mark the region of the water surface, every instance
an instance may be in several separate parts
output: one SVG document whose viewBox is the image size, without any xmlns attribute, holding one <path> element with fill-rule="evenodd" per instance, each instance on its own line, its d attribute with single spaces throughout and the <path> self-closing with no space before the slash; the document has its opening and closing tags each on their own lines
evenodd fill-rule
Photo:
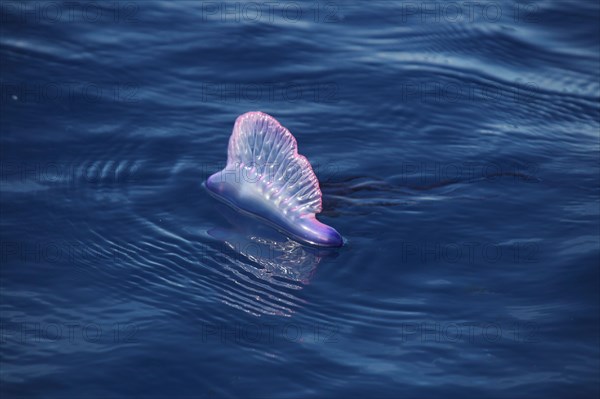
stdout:
<svg viewBox="0 0 600 399">
<path fill-rule="evenodd" d="M 1 390 L 4 397 L 362 397 L 596 397 L 599 393 L 599 133 L 600 7 L 593 1 L 485 2 L 480 5 L 380 1 L 352 4 L 345 2 L 282 2 L 278 5 L 183 1 L 179 2 L 2 2 L 1 51 L 2 115 L 1 122 Z M 204 179 L 225 165 L 227 142 L 236 116 L 251 110 L 267 111 L 292 131 L 321 181 L 324 209 L 319 218 L 342 233 L 348 244 L 337 251 L 304 247 L 216 202 L 200 185 Z"/>
</svg>

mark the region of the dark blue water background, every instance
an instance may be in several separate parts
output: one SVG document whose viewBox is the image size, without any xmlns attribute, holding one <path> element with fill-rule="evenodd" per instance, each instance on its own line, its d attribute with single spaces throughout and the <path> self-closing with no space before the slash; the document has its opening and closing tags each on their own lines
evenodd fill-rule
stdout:
<svg viewBox="0 0 600 399">
<path fill-rule="evenodd" d="M 289 2 L 271 3 L 173 2 L 2 2 L 1 109 L 1 390 L 4 398 L 161 397 L 597 397 L 599 390 L 599 52 L 599 7 L 596 1 L 483 2 Z M 348 242 L 342 249 L 325 251 L 304 247 L 221 206 L 200 187 L 205 178 L 224 166 L 227 142 L 236 116 L 255 109 L 269 113 L 290 129 L 321 180 L 324 209 L 319 219 L 337 228 Z"/>
</svg>

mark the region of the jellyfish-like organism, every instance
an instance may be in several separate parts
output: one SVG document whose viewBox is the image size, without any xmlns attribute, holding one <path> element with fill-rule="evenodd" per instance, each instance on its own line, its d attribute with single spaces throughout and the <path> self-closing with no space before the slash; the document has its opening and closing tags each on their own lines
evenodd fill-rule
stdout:
<svg viewBox="0 0 600 399">
<path fill-rule="evenodd" d="M 237 117 L 229 142 L 227 164 L 225 168 L 209 177 L 205 185 L 209 192 L 219 199 L 240 211 L 248 213 L 267 222 L 289 237 L 302 243 L 327 247 L 338 247 L 343 245 L 342 236 L 333 228 L 318 221 L 315 215 L 322 211 L 322 195 L 317 178 L 308 160 L 302 155 L 298 154 L 296 138 L 274 118 L 262 112 L 249 112 Z"/>
</svg>

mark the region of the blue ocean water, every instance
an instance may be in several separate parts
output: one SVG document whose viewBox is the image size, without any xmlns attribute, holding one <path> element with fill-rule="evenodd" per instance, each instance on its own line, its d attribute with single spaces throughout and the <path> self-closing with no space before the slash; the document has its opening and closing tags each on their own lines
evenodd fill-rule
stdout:
<svg viewBox="0 0 600 399">
<path fill-rule="evenodd" d="M 289 2 L 3 1 L 1 5 L 1 223 L 0 392 L 3 398 L 161 397 L 250 398 L 284 397 L 399 398 L 469 397 L 526 398 L 598 397 L 600 392 L 599 307 L 599 248 L 600 8 L 597 1 L 379 2 Z M 300 152 L 310 160 L 321 182 L 324 210 L 318 218 L 341 232 L 347 242 L 342 249 L 326 250 L 302 246 L 217 202 L 200 186 L 204 179 L 225 165 L 227 142 L 236 116 L 255 109 L 272 114 L 297 137 Z"/>
</svg>

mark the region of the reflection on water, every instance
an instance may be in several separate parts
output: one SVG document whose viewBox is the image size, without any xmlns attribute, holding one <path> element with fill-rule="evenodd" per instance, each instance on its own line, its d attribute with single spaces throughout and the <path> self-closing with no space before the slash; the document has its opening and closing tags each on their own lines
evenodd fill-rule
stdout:
<svg viewBox="0 0 600 399">
<path fill-rule="evenodd" d="M 273 314 L 290 317 L 299 300 L 289 290 L 300 290 L 311 281 L 319 264 L 324 257 L 337 257 L 336 250 L 330 249 L 304 246 L 286 237 L 273 228 L 250 216 L 241 213 L 221 203 L 217 203 L 215 207 L 231 226 L 227 227 L 220 226 L 209 230 L 208 234 L 220 242 L 221 247 L 218 251 L 223 258 L 221 262 L 222 267 L 231 272 L 230 279 L 237 283 L 240 279 L 259 288 L 254 295 L 240 300 L 236 295 L 224 295 L 222 299 L 225 303 L 253 314 Z M 254 303 L 249 303 L 248 299 L 252 299 Z"/>
</svg>

